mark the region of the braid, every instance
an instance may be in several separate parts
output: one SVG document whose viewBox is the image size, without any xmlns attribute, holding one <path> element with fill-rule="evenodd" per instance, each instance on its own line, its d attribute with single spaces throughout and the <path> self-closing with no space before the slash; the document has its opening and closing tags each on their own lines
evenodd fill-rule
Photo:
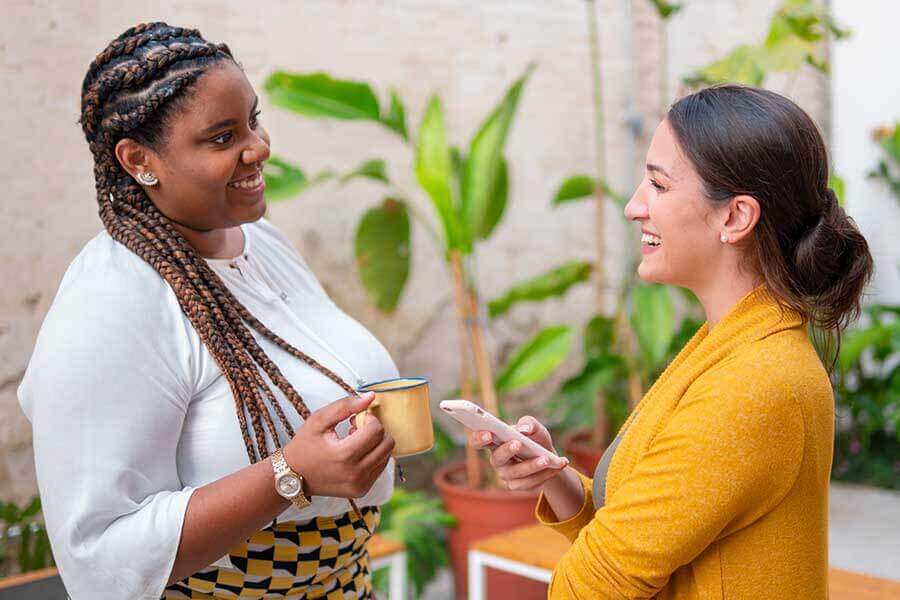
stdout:
<svg viewBox="0 0 900 600">
<path fill-rule="evenodd" d="M 126 136 L 150 144 L 159 141 L 167 117 L 212 63 L 233 59 L 228 46 L 206 42 L 198 31 L 155 22 L 131 27 L 109 44 L 91 64 L 83 84 L 81 124 L 94 158 L 94 173 L 100 219 L 111 236 L 154 268 L 175 293 L 179 305 L 228 381 L 249 460 L 253 463 L 269 455 L 265 434 L 267 430 L 276 448 L 281 447 L 272 412 L 290 437 L 295 433 L 263 373 L 280 391 L 304 420 L 311 414 L 303 399 L 259 345 L 250 328 L 337 383 L 348 395 L 356 392 L 337 375 L 269 330 L 238 301 L 221 279 L 116 160 L 114 150 L 116 143 Z"/>
</svg>

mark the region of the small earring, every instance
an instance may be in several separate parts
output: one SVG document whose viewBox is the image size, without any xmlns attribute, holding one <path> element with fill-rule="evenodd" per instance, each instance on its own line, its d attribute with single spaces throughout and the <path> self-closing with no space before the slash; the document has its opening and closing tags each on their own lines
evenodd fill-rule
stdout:
<svg viewBox="0 0 900 600">
<path fill-rule="evenodd" d="M 137 178 L 140 184 L 150 187 L 157 185 L 159 181 L 153 173 L 148 171 L 149 172 L 142 172 L 137 174 Z"/>
<path fill-rule="evenodd" d="M 720 235 L 720 240 L 722 243 L 726 243 L 729 241 L 729 237 L 726 233 L 722 232 Z"/>
</svg>

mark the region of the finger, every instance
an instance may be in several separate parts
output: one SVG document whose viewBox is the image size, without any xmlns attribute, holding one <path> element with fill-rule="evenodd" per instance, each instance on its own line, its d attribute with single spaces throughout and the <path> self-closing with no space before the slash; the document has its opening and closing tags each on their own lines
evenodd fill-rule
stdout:
<svg viewBox="0 0 900 600">
<path fill-rule="evenodd" d="M 547 457 L 540 457 L 527 460 L 514 464 L 511 463 L 497 468 L 497 475 L 502 479 L 509 481 L 525 478 L 546 469 L 557 471 L 561 470 L 568 465 L 568 459 L 562 458 L 558 461 L 548 459 Z"/>
<path fill-rule="evenodd" d="M 374 392 L 368 392 L 355 396 L 349 396 L 333 402 L 322 408 L 314 412 L 310 417 L 310 421 L 314 422 L 317 429 L 323 432 L 333 429 L 336 425 L 357 413 L 365 411 L 375 398 Z"/>
<path fill-rule="evenodd" d="M 535 418 L 530 416 L 525 416 L 520 418 L 515 427 L 517 431 L 522 433 L 536 442 L 550 450 L 554 451 L 552 439 L 546 427 Z"/>
<path fill-rule="evenodd" d="M 493 434 L 488 431 L 474 431 L 469 434 L 472 446 L 476 448 L 481 448 L 489 446 L 495 443 Z"/>
<path fill-rule="evenodd" d="M 359 461 L 360 467 L 364 473 L 377 472 L 376 477 L 384 470 L 384 467 L 390 459 L 395 443 L 391 436 L 385 435 L 383 440 Z"/>
<path fill-rule="evenodd" d="M 538 431 L 541 425 L 534 417 L 526 415 L 519 419 L 515 428 L 520 432 L 527 435 L 532 434 Z"/>
<path fill-rule="evenodd" d="M 507 464 L 516 457 L 517 452 L 521 450 L 521 443 L 516 440 L 512 440 L 497 447 L 491 454 L 491 463 L 493 467 L 497 468 Z"/>
<path fill-rule="evenodd" d="M 537 489 L 551 479 L 559 475 L 560 471 L 553 469 L 545 469 L 528 477 L 509 481 L 505 481 L 508 488 L 515 491 L 531 491 Z"/>
<path fill-rule="evenodd" d="M 374 449 L 387 437 L 384 428 L 375 415 L 367 414 L 364 421 L 360 427 L 352 434 L 339 441 L 339 444 L 345 447 L 354 460 L 358 460 L 367 455 Z"/>
</svg>

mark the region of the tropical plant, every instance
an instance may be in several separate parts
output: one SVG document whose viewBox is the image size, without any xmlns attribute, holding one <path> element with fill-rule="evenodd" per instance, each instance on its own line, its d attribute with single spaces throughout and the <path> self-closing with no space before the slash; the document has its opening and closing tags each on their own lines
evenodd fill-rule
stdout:
<svg viewBox="0 0 900 600">
<path fill-rule="evenodd" d="M 834 478 L 900 489 L 900 305 L 873 305 L 865 309 L 867 324 L 848 332 L 843 339 L 835 372 L 832 377 L 838 412 L 833 469 Z"/>
<path fill-rule="evenodd" d="M 549 326 L 534 334 L 517 349 L 495 379 L 480 318 L 483 312 L 474 276 L 479 245 L 491 237 L 507 209 L 510 193 L 510 167 L 504 155 L 505 143 L 514 120 L 519 99 L 532 67 L 513 83 L 481 125 L 464 150 L 452 145 L 445 125 L 444 108 L 439 96 L 431 96 L 417 130 L 411 136 L 406 127 L 405 106 L 396 90 L 390 91 L 390 107 L 384 111 L 371 87 L 366 83 L 335 79 L 325 74 L 292 74 L 278 71 L 269 77 L 264 86 L 273 104 L 307 117 L 366 120 L 385 128 L 407 145 L 414 157 L 416 178 L 432 209 L 428 215 L 417 210 L 409 192 L 401 192 L 390 178 L 384 159 L 372 158 L 343 176 L 329 170 L 310 178 L 300 168 L 281 157 L 274 157 L 264 171 L 271 200 L 289 198 L 322 181 L 335 180 L 344 183 L 355 177 L 365 177 L 382 182 L 389 189 L 380 203 L 366 211 L 356 228 L 354 248 L 361 284 L 379 309 L 388 312 L 396 308 L 410 273 L 412 245 L 411 222 L 420 224 L 444 257 L 455 302 L 460 342 L 461 367 L 459 392 L 463 398 L 476 399 L 493 414 L 504 414 L 496 393 L 507 393 L 541 381 L 564 361 L 572 344 L 573 330 L 566 326 Z M 473 488 L 483 484 L 483 470 L 474 451 L 467 452 L 467 481 Z M 534 290 L 513 290 L 507 299 L 493 303 L 490 310 L 497 315 L 504 311 L 503 303 L 519 302 L 518 293 L 533 297 Z M 587 269 L 573 264 L 579 278 L 587 278 Z M 559 285 L 564 285 L 569 273 L 561 273 Z"/>
<path fill-rule="evenodd" d="M 761 87 L 770 73 L 783 72 L 797 73 L 803 65 L 808 65 L 827 75 L 829 67 L 818 51 L 820 44 L 829 39 L 839 40 L 848 37 L 851 33 L 833 20 L 826 6 L 812 0 L 784 0 L 773 16 L 766 36 L 760 44 L 740 44 L 725 56 L 710 63 L 684 78 L 685 83 L 693 87 L 725 82 L 742 83 Z"/>
<path fill-rule="evenodd" d="M 873 170 L 867 174 L 871 178 L 883 180 L 895 197 L 900 201 L 900 121 L 892 126 L 883 126 L 875 130 L 873 137 L 879 145 L 884 155 Z"/>
<path fill-rule="evenodd" d="M 41 504 L 39 496 L 34 496 L 26 505 L 20 506 L 13 502 L 0 501 L 0 574 L 8 575 L 15 572 L 22 573 L 52 566 L 54 562 L 47 533 L 41 518 Z"/>
<path fill-rule="evenodd" d="M 381 507 L 381 522 L 379 526 L 379 535 L 403 543 L 406 549 L 407 563 L 407 572 L 412 582 L 416 597 L 421 595 L 425 587 L 435 576 L 438 570 L 450 563 L 445 542 L 444 544 L 446 528 L 455 525 L 455 518 L 444 510 L 440 500 L 432 497 L 423 492 L 415 492 L 397 488 L 389 502 Z M 386 593 L 387 582 L 384 572 L 375 572 L 374 577 L 374 586 Z"/>
</svg>

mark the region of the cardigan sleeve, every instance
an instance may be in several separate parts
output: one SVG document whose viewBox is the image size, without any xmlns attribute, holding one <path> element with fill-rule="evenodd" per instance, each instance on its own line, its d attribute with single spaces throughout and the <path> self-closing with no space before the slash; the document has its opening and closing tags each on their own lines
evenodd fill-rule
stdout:
<svg viewBox="0 0 900 600">
<path fill-rule="evenodd" d="M 805 441 L 802 413 L 790 390 L 771 381 L 718 377 L 705 384 L 700 380 L 686 393 L 670 418 L 605 505 L 594 514 L 555 569 L 549 593 L 551 599 L 569 598 L 624 599 L 650 598 L 665 586 L 674 570 L 691 561 L 717 539 L 752 523 L 775 507 L 787 495 L 798 475 Z"/>
<path fill-rule="evenodd" d="M 193 489 L 182 485 L 176 466 L 176 452 L 191 391 L 191 353 L 178 303 L 155 272 L 138 264 L 135 271 L 126 274 L 86 269 L 76 275 L 70 270 L 43 324 L 30 364 L 19 390 L 20 403 L 32 423 L 35 466 L 52 551 L 68 594 L 74 600 L 159 599 L 171 572 L 180 540 L 183 520 Z"/>
<path fill-rule="evenodd" d="M 582 486 L 585 500 L 578 512 L 567 519 L 560 522 L 544 496 L 543 491 L 540 495 L 534 514 L 540 523 L 562 534 L 572 542 L 576 540 L 581 529 L 591 522 L 594 516 L 592 480 L 576 470 L 575 471 L 578 476 Z"/>
</svg>

